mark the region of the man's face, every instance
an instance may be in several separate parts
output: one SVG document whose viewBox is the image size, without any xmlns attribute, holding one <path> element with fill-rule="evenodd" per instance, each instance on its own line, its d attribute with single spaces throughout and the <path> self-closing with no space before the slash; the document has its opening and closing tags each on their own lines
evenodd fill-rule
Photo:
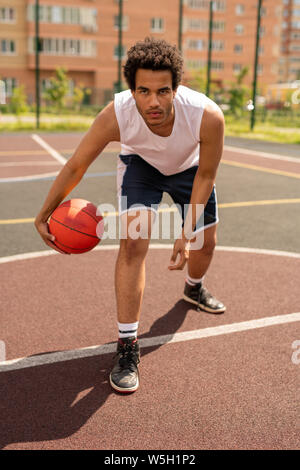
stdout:
<svg viewBox="0 0 300 470">
<path fill-rule="evenodd" d="M 172 88 L 172 74 L 170 70 L 154 71 L 146 69 L 138 69 L 136 73 L 136 89 L 132 93 L 136 102 L 137 109 L 149 127 L 161 126 L 167 124 L 173 120 L 173 100 L 175 96 L 175 92 Z"/>
</svg>

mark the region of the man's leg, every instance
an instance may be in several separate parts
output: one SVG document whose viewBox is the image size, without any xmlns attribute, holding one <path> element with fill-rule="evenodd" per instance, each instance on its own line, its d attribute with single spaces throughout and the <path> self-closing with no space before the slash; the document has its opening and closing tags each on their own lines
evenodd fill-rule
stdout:
<svg viewBox="0 0 300 470">
<path fill-rule="evenodd" d="M 203 310 L 209 313 L 223 313 L 226 309 L 222 302 L 219 301 L 212 296 L 203 285 L 203 279 L 207 271 L 212 260 L 216 244 L 217 232 L 217 224 L 206 229 L 198 235 L 198 240 L 194 239 L 192 241 L 193 249 L 189 250 L 188 269 L 188 274 L 184 291 L 184 299 L 198 306 L 198 310 Z M 200 249 L 195 249 L 198 243 Z M 203 240 L 203 245 L 201 248 L 202 242 Z"/>
<path fill-rule="evenodd" d="M 115 285 L 119 334 L 118 346 L 115 364 L 110 375 L 110 382 L 113 388 L 120 392 L 126 393 L 136 391 L 139 385 L 139 380 L 138 365 L 140 358 L 137 337 L 137 330 L 140 317 L 142 300 L 145 284 L 145 261 L 151 236 L 152 216 L 151 211 L 142 210 L 135 215 L 128 215 L 122 216 L 122 235 L 123 237 L 120 242 L 120 247 L 115 269 Z M 141 236 L 132 238 L 132 229 L 130 232 L 130 227 L 136 228 L 140 232 Z M 138 217 L 140 223 L 136 223 Z"/>
<path fill-rule="evenodd" d="M 188 275 L 193 279 L 201 279 L 205 275 L 212 260 L 216 244 L 217 230 L 217 224 L 204 230 L 204 233 L 199 233 L 199 242 L 201 243 L 203 236 L 203 247 L 198 249 L 192 249 L 189 251 L 188 270 Z M 195 245 L 197 242 L 194 238 L 191 242 Z"/>
<path fill-rule="evenodd" d="M 117 307 L 117 315 L 119 323 L 131 323 L 139 321 L 142 298 L 145 284 L 145 260 L 149 244 L 149 240 L 121 240 L 120 247 L 115 269 L 115 284 Z"/>
</svg>

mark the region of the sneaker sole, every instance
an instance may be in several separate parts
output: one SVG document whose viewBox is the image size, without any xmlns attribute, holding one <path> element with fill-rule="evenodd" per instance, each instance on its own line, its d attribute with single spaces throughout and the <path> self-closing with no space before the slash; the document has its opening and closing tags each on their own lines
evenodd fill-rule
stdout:
<svg viewBox="0 0 300 470">
<path fill-rule="evenodd" d="M 137 379 L 137 384 L 133 387 L 129 388 L 125 388 L 119 387 L 112 381 L 111 376 L 109 376 L 110 384 L 113 389 L 121 393 L 125 393 L 123 394 L 135 392 L 139 387 L 139 379 Z"/>
<path fill-rule="evenodd" d="M 207 312 L 208 313 L 214 313 L 216 314 L 223 313 L 226 311 L 226 307 L 225 307 L 221 309 L 211 309 L 208 307 L 203 306 L 205 305 L 200 304 L 192 299 L 185 295 L 183 295 L 183 299 L 190 303 L 191 303 L 197 306 L 199 305 L 199 308 L 203 311 Z"/>
</svg>

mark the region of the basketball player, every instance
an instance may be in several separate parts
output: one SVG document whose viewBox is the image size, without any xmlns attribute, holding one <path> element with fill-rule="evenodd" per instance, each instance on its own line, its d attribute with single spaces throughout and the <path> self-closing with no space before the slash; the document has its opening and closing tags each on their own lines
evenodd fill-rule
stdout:
<svg viewBox="0 0 300 470">
<path fill-rule="evenodd" d="M 180 236 L 175 242 L 169 265 L 169 270 L 182 270 L 187 262 L 187 275 L 184 288 L 183 298 L 207 313 L 223 313 L 227 308 L 203 287 L 203 279 L 212 259 L 216 242 L 216 231 L 218 219 L 215 184 L 215 179 L 223 148 L 224 128 L 224 117 L 219 107 L 206 96 L 181 85 L 183 61 L 178 49 L 164 41 L 147 38 L 130 48 L 123 73 L 130 89 L 115 95 L 115 99 L 101 111 L 79 145 L 74 154 L 66 163 L 54 182 L 42 208 L 35 221 L 36 228 L 47 245 L 62 253 L 54 244 L 54 237 L 49 233 L 47 221 L 54 210 L 80 181 L 89 166 L 111 141 L 121 142 L 121 153 L 118 159 L 118 172 L 117 183 L 119 195 L 119 210 L 122 220 L 122 228 L 127 233 L 121 239 L 115 271 L 115 285 L 117 306 L 118 334 L 117 350 L 110 378 L 110 383 L 114 390 L 125 393 L 137 391 L 139 384 L 139 370 L 140 354 L 137 336 L 145 279 L 145 261 L 150 239 L 154 213 L 161 200 L 163 192 L 167 192 L 180 207 L 189 206 Z M 142 214 L 147 218 L 147 237 L 130 237 L 129 224 Z M 201 237 L 204 241 L 198 249 L 189 249 L 190 243 L 196 243 Z M 196 209 L 200 205 L 204 206 L 200 227 Z M 131 211 L 133 205 L 140 206 L 140 210 Z"/>
</svg>

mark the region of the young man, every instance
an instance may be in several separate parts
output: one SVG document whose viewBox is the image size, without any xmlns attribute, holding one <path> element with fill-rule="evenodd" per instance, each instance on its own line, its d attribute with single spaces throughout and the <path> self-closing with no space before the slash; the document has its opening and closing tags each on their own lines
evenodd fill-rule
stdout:
<svg viewBox="0 0 300 470">
<path fill-rule="evenodd" d="M 153 221 L 153 207 L 159 205 L 163 192 L 167 192 L 182 209 L 189 204 L 181 236 L 175 241 L 169 269 L 174 270 L 183 269 L 187 262 L 188 269 L 183 298 L 208 313 L 223 313 L 226 307 L 211 295 L 201 284 L 212 259 L 216 242 L 216 228 L 218 221 L 215 188 L 215 179 L 223 148 L 224 118 L 220 108 L 206 96 L 180 85 L 183 63 L 181 56 L 177 49 L 164 41 L 147 38 L 137 43 L 129 50 L 124 74 L 130 89 L 115 95 L 115 100 L 102 110 L 72 156 L 58 175 L 35 222 L 36 227 L 46 244 L 63 253 L 55 246 L 53 237 L 48 231 L 48 219 L 54 210 L 79 182 L 89 166 L 110 141 L 121 141 L 121 153 L 118 160 L 118 174 L 117 181 L 122 228 L 125 232 L 120 241 L 120 247 L 115 270 L 115 282 L 119 336 L 115 361 L 110 377 L 111 386 L 117 391 L 126 393 L 136 391 L 139 385 L 138 365 L 140 357 L 137 333 L 145 281 L 145 260 L 150 240 Z M 146 218 L 146 236 L 132 238 L 129 227 L 142 213 Z M 194 208 L 204 206 L 204 226 L 198 226 L 199 215 Z M 195 243 L 204 235 L 204 243 L 189 251 L 190 242 Z M 140 210 L 130 211 L 132 205 L 140 206 Z"/>
</svg>

